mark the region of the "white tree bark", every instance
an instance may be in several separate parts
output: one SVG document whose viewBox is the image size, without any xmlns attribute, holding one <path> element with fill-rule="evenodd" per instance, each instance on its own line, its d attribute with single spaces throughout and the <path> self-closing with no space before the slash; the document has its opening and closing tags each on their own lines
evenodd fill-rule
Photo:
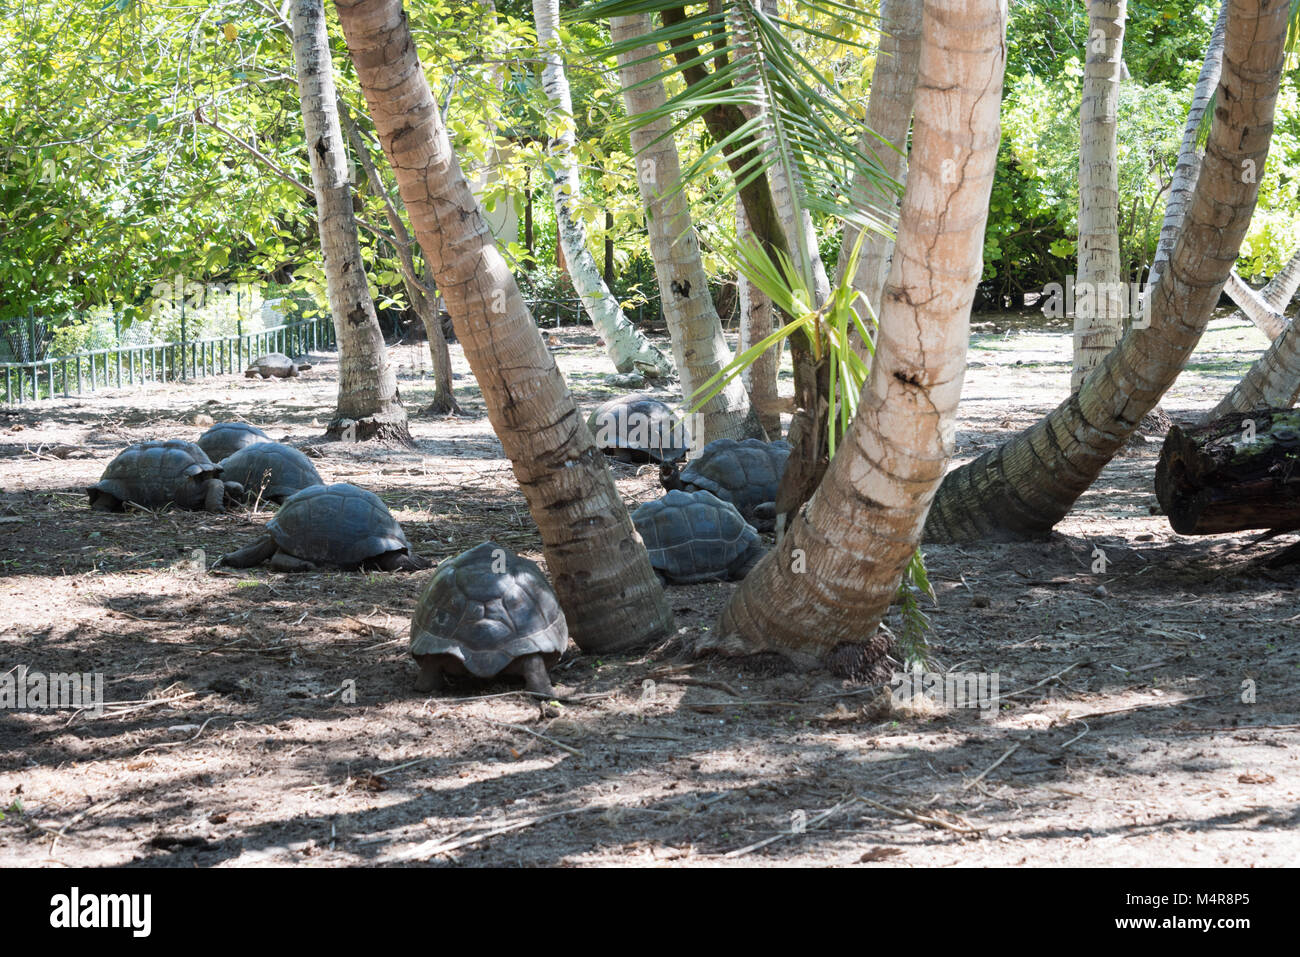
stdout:
<svg viewBox="0 0 1300 957">
<path fill-rule="evenodd" d="M 865 130 L 860 138 L 859 151 L 877 157 L 883 172 L 905 186 L 907 171 L 907 141 L 912 118 L 920 51 L 922 0 L 881 0 L 881 35 L 869 93 Z M 858 315 L 869 328 L 873 316 L 880 315 L 881 297 L 893 247 L 893 237 L 873 230 L 865 239 L 852 286 L 870 304 L 871 312 L 858 306 Z M 851 195 L 856 209 L 869 209 L 883 222 L 897 223 L 900 197 L 890 191 L 880 190 L 860 174 L 855 174 Z M 860 232 L 855 223 L 845 222 L 839 266 L 841 277 Z M 881 145 L 878 136 L 896 148 Z"/>
<path fill-rule="evenodd" d="M 585 228 L 575 215 L 574 206 L 580 195 L 580 176 L 576 157 L 572 102 L 558 36 L 559 0 L 533 0 L 532 4 L 539 45 L 544 56 L 543 87 L 551 106 L 547 120 L 554 133 L 549 146 L 550 155 L 560 168 L 553 185 L 558 237 L 573 283 L 617 370 L 622 373 L 638 369 L 660 376 L 672 374 L 672 364 L 624 315 L 618 302 L 605 284 L 599 267 L 589 250 Z"/>
<path fill-rule="evenodd" d="M 750 400 L 769 439 L 774 440 L 781 438 L 782 430 L 778 384 L 779 369 L 784 349 L 784 340 L 759 355 L 742 373 L 742 381 L 749 394 Z M 742 353 L 774 332 L 777 327 L 778 317 L 770 298 L 741 273 L 738 277 L 739 321 L 738 346 Z M 736 231 L 738 240 L 752 242 L 752 235 L 742 200 L 736 197 Z"/>
<path fill-rule="evenodd" d="M 1237 283 L 1250 294 L 1232 297 L 1267 335 L 1269 333 L 1254 315 L 1268 318 L 1271 326 L 1281 326 L 1269 349 L 1253 364 L 1246 374 L 1207 416 L 1210 421 L 1234 411 L 1247 412 L 1262 407 L 1292 407 L 1300 397 L 1300 334 L 1294 321 L 1288 323 L 1283 314 L 1300 283 L 1300 250 L 1296 251 L 1285 268 L 1258 294 L 1238 278 Z M 1243 298 L 1249 302 L 1251 308 L 1245 308 Z M 1229 285 L 1236 275 L 1230 274 Z"/>
<path fill-rule="evenodd" d="M 732 360 L 712 298 L 686 196 L 681 187 L 680 159 L 667 119 L 655 119 L 630 131 L 639 188 L 644 203 L 651 248 L 665 318 L 671 337 L 685 404 L 693 408 L 695 390 Z M 691 421 L 699 427 L 690 429 L 693 451 L 718 438 L 761 437 L 762 431 L 741 381 L 733 380 L 721 393 L 705 404 Z M 650 59 L 651 49 L 640 48 L 618 56 L 621 83 L 627 115 L 633 117 L 662 108 L 666 100 L 659 61 Z M 649 14 L 611 18 L 611 38 L 616 44 L 647 35 L 652 28 Z"/>
<path fill-rule="evenodd" d="M 1274 340 L 1283 333 L 1290 324 L 1284 313 L 1300 285 L 1300 248 L 1297 248 L 1286 265 L 1262 290 L 1256 291 L 1245 283 L 1234 268 L 1230 273 L 1224 291 L 1229 294 L 1244 316 L 1254 323 L 1270 340 Z"/>
<path fill-rule="evenodd" d="M 1127 0 L 1088 0 L 1089 30 L 1080 117 L 1080 138 L 1077 293 L 1071 389 L 1076 392 L 1086 377 L 1116 345 L 1122 335 L 1127 298 L 1121 285 L 1118 213 L 1117 112 Z"/>
<path fill-rule="evenodd" d="M 358 240 L 325 22 L 323 0 L 294 0 L 290 3 L 294 56 L 315 196 L 329 300 L 339 347 L 339 389 L 336 415 L 329 428 L 329 434 L 346 439 L 393 438 L 409 441 L 406 415 L 397 392 L 395 371 L 388 359 L 385 345 L 368 288 Z"/>
</svg>

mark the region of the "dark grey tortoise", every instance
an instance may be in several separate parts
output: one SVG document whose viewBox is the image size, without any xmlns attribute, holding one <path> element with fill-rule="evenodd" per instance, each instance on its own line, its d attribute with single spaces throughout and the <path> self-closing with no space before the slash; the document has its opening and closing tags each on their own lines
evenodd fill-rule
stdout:
<svg viewBox="0 0 1300 957">
<path fill-rule="evenodd" d="M 689 446 L 689 438 L 681 421 L 664 402 L 644 394 L 633 394 L 612 399 L 604 403 L 589 416 L 587 424 L 598 446 L 606 455 L 624 462 L 672 462 L 684 457 Z"/>
<path fill-rule="evenodd" d="M 257 376 L 266 379 L 273 377 L 282 378 L 297 377 L 301 371 L 311 370 L 312 366 L 307 363 L 298 363 L 281 353 L 271 353 L 256 358 L 245 372 L 245 376 L 251 378 Z"/>
<path fill-rule="evenodd" d="M 312 571 L 322 566 L 350 570 L 369 568 L 410 571 L 428 567 L 428 563 L 413 554 L 404 532 L 380 499 L 373 493 L 349 484 L 311 486 L 288 498 L 265 527 L 266 534 L 254 544 L 219 558 L 217 564 L 240 568 L 250 567 L 267 562 L 278 571 Z"/>
<path fill-rule="evenodd" d="M 219 463 L 242 448 L 258 442 L 271 441 L 270 437 L 256 426 L 242 422 L 225 422 L 214 425 L 201 435 L 197 443 L 212 461 Z"/>
<path fill-rule="evenodd" d="M 682 470 L 669 463 L 661 467 L 661 482 L 665 489 L 691 491 L 703 489 L 736 506 L 744 518 L 759 531 L 771 531 L 775 526 L 775 502 L 778 488 L 790 454 L 790 444 L 784 440 L 769 442 L 753 438 L 740 440 L 725 438 L 712 441 Z"/>
<path fill-rule="evenodd" d="M 98 483 L 87 488 L 90 506 L 97 510 L 122 511 L 127 503 L 148 508 L 158 508 L 173 504 L 183 509 L 223 512 L 226 498 L 237 499 L 243 491 L 235 482 L 224 482 L 222 467 L 212 462 L 200 447 L 193 443 L 179 440 L 145 442 L 130 446 L 110 462 Z"/>
<path fill-rule="evenodd" d="M 527 690 L 550 698 L 555 695 L 547 669 L 557 661 L 569 643 L 567 624 L 551 586 L 536 564 L 489 540 L 441 564 L 421 595 L 412 619 L 410 650 L 422 669 L 415 688 L 424 692 L 442 689 L 444 674 L 489 678 L 501 674 L 523 676 Z"/>
<path fill-rule="evenodd" d="M 766 551 L 755 529 L 746 522 L 734 506 L 703 490 L 691 492 L 673 490 L 657 500 L 642 504 L 631 517 L 646 546 L 651 564 L 661 579 L 667 583 L 681 584 L 721 580 L 740 580 L 749 572 Z"/>
<path fill-rule="evenodd" d="M 221 462 L 224 477 L 239 483 L 244 488 L 244 498 L 249 499 L 260 494 L 261 498 L 279 503 L 308 487 L 323 485 L 323 480 L 309 459 L 298 449 L 276 442 L 261 442 L 242 448 Z"/>
</svg>

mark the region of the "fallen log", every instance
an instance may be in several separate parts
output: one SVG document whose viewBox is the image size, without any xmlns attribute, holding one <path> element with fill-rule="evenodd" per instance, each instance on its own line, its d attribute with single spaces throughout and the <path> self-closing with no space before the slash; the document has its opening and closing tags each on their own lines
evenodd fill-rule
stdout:
<svg viewBox="0 0 1300 957">
<path fill-rule="evenodd" d="M 1155 486 L 1156 496 L 1173 529 L 1180 534 L 1199 535 L 1263 529 L 1279 532 L 1300 528 L 1300 411 L 1282 408 L 1262 408 L 1246 413 L 1233 413 L 1196 428 L 1172 427 L 1166 437 L 1156 469 Z"/>
</svg>

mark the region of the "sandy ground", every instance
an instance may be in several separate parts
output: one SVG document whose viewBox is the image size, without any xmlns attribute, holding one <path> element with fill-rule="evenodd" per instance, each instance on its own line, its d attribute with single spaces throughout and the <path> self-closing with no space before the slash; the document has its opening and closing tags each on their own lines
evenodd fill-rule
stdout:
<svg viewBox="0 0 1300 957">
<path fill-rule="evenodd" d="M 684 649 L 713 623 L 731 584 L 671 588 L 679 634 L 641 656 L 594 659 L 570 652 L 553 675 L 568 703 L 538 707 L 503 681 L 429 698 L 411 690 L 416 668 L 406 652 L 409 616 L 429 571 L 412 575 L 199 571 L 192 562 L 250 542 L 268 511 L 106 515 L 89 511 L 82 491 L 121 447 L 143 439 L 199 436 L 198 416 L 245 419 L 299 445 L 319 437 L 332 405 L 334 365 L 327 356 L 300 380 L 271 383 L 228 377 L 0 409 L 0 671 L 103 673 L 107 712 L 0 711 L 0 864 L 205 866 L 409 864 L 572 865 L 1300 865 L 1300 651 L 1295 642 L 1300 570 L 1266 571 L 1246 535 L 1182 539 L 1154 511 L 1152 480 L 1159 439 L 1123 452 L 1047 543 L 926 548 L 939 605 L 928 608 L 936 661 L 952 671 L 997 673 L 1001 707 L 994 713 L 896 705 L 875 689 L 782 670 L 769 660 L 692 659 Z M 422 555 L 439 562 L 489 537 L 539 559 L 538 538 L 459 350 L 453 346 L 464 418 L 413 417 L 414 451 L 322 444 L 321 474 L 370 487 L 385 499 Z M 1069 339 L 1062 331 L 1026 331 L 1010 317 L 983 316 L 974 337 L 960 426 L 960 462 L 1035 420 L 1066 395 Z M 1162 407 L 1178 420 L 1210 407 L 1265 344 L 1252 328 L 1221 318 Z M 561 329 L 557 356 L 585 410 L 615 392 L 600 385 L 607 368 L 588 329 Z M 414 413 L 431 393 L 420 346 L 397 347 L 404 399 Z M 629 506 L 659 495 L 653 468 L 612 465 Z M 1096 547 L 1109 559 L 1104 575 L 1092 571 Z"/>
</svg>

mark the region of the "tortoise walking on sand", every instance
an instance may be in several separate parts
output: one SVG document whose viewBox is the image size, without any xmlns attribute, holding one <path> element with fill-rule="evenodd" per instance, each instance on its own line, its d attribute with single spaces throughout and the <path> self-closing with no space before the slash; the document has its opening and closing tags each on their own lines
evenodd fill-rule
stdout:
<svg viewBox="0 0 1300 957">
<path fill-rule="evenodd" d="M 216 564 L 239 568 L 251 567 L 266 562 L 279 571 L 311 571 L 323 566 L 347 570 L 370 569 L 411 571 L 428 567 L 428 563 L 414 554 L 404 532 L 380 499 L 373 493 L 349 484 L 311 486 L 289 497 L 265 527 L 266 534 L 252 545 L 221 557 Z"/>
<path fill-rule="evenodd" d="M 242 496 L 242 489 L 237 483 L 223 481 L 222 467 L 212 462 L 198 445 L 179 440 L 145 442 L 130 446 L 110 462 L 98 483 L 87 488 L 90 506 L 96 510 L 122 511 L 127 503 L 149 508 L 158 508 L 172 503 L 183 509 L 222 512 L 227 497 L 234 499 Z"/>
<path fill-rule="evenodd" d="M 271 441 L 269 436 L 257 427 L 244 422 L 223 422 L 212 426 L 199 437 L 197 444 L 213 462 L 219 463 L 242 448 L 255 443 Z"/>
<path fill-rule="evenodd" d="M 442 689 L 444 674 L 469 674 L 483 679 L 503 674 L 523 676 L 528 691 L 551 698 L 555 693 L 546 670 L 558 660 L 568 644 L 567 623 L 549 583 L 538 566 L 489 540 L 441 564 L 421 595 L 412 619 L 410 651 L 422 668 L 415 688 L 422 692 Z"/>
<path fill-rule="evenodd" d="M 249 499 L 260 493 L 263 499 L 279 503 L 305 488 L 323 485 L 323 480 L 309 459 L 298 449 L 276 442 L 262 442 L 246 446 L 222 461 L 225 478 L 238 482 L 244 488 L 244 496 Z"/>
<path fill-rule="evenodd" d="M 287 356 L 281 353 L 272 353 L 256 358 L 245 372 L 245 376 L 251 378 L 257 376 L 266 379 L 273 377 L 282 378 L 297 377 L 301 371 L 311 370 L 312 366 L 307 363 L 296 363 Z"/>
<path fill-rule="evenodd" d="M 739 441 L 725 437 L 709 443 L 696 458 L 679 471 L 675 465 L 667 464 L 661 467 L 661 483 L 665 489 L 691 491 L 702 489 L 735 506 L 744 519 L 760 531 L 771 531 L 775 526 L 775 499 L 790 453 L 790 444 L 783 440 L 768 442 L 753 438 Z"/>
<path fill-rule="evenodd" d="M 766 552 L 755 529 L 745 522 L 736 508 L 704 490 L 692 492 L 672 490 L 660 499 L 642 504 L 632 515 L 632 520 L 643 540 L 652 566 L 662 581 L 671 584 L 684 584 L 720 580 L 741 580 Z"/>
<path fill-rule="evenodd" d="M 672 462 L 685 456 L 691 441 L 683 424 L 664 402 L 644 394 L 633 394 L 614 398 L 604 403 L 589 416 L 587 424 L 597 446 L 609 457 L 625 462 Z"/>
</svg>

